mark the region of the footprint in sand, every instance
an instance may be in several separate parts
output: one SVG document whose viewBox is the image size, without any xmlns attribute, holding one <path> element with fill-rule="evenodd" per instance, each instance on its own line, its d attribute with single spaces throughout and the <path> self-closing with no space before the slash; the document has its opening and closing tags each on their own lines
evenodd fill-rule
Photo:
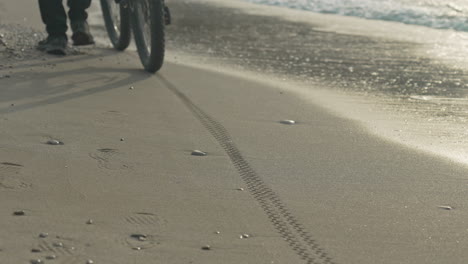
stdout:
<svg viewBox="0 0 468 264">
<path fill-rule="evenodd" d="M 22 189 L 31 188 L 32 184 L 24 180 L 21 174 L 21 170 L 23 167 L 23 165 L 15 163 L 9 162 L 0 162 L 0 188 L 7 189 Z"/>
<path fill-rule="evenodd" d="M 97 151 L 89 154 L 90 157 L 94 159 L 98 162 L 98 167 L 101 168 L 111 170 L 120 170 L 131 169 L 131 166 L 126 163 L 120 156 L 121 156 L 117 149 L 105 148 L 101 148 L 103 149 L 97 149 Z"/>
<path fill-rule="evenodd" d="M 132 249 L 139 250 L 144 250 L 155 246 L 161 243 L 159 238 L 165 221 L 155 214 L 151 213 L 139 212 L 124 217 L 123 222 L 124 228 L 128 233 L 127 237 L 120 241 L 123 245 Z"/>
<path fill-rule="evenodd" d="M 53 255 L 57 257 L 54 259 L 54 263 L 67 264 L 74 264 L 83 263 L 83 256 L 81 256 L 79 251 L 74 247 L 70 245 L 74 242 L 72 241 L 67 241 L 63 243 L 58 241 L 58 239 L 53 240 L 51 239 L 41 239 L 38 244 L 35 248 L 38 248 L 43 255 L 51 256 Z"/>
</svg>

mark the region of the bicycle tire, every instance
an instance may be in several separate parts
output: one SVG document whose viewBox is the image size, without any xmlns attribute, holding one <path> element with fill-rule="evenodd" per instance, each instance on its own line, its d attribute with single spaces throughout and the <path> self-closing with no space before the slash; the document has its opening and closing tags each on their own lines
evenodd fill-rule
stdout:
<svg viewBox="0 0 468 264">
<path fill-rule="evenodd" d="M 131 39 L 130 11 L 128 6 L 124 6 L 120 4 L 115 3 L 115 0 L 100 0 L 102 12 L 104 17 L 105 25 L 108 35 L 114 48 L 121 51 L 125 50 L 129 46 Z M 118 14 L 117 11 L 117 7 L 118 9 Z M 115 19 L 118 18 L 118 20 Z"/>
<path fill-rule="evenodd" d="M 133 2 L 132 19 L 133 32 L 138 53 L 145 70 L 152 73 L 157 72 L 163 66 L 165 51 L 165 32 L 164 3 L 162 0 L 136 0 Z"/>
</svg>

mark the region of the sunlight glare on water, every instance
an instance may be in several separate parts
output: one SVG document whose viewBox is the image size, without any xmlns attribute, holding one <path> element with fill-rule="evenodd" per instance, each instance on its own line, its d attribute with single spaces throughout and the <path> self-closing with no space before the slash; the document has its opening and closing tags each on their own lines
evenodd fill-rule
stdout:
<svg viewBox="0 0 468 264">
<path fill-rule="evenodd" d="M 391 21 L 430 27 L 440 29 L 450 29 L 468 32 L 468 1 L 464 0 L 441 1 L 439 0 L 340 0 L 246 0 L 256 3 L 287 7 L 296 9 L 307 10 L 314 12 L 352 16 L 364 18 Z"/>
</svg>

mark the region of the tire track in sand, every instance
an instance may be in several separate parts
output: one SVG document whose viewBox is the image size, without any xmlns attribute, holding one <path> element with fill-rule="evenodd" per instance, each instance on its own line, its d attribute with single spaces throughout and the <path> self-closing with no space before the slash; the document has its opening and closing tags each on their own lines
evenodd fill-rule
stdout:
<svg viewBox="0 0 468 264">
<path fill-rule="evenodd" d="M 183 93 L 175 86 L 161 75 L 159 75 L 161 81 L 168 89 L 176 95 L 218 142 L 228 155 L 251 194 L 258 203 L 267 216 L 274 227 L 281 236 L 288 244 L 291 249 L 307 264 L 335 264 L 331 257 L 325 251 L 289 210 L 284 204 L 277 194 L 265 183 L 261 176 L 256 173 L 242 154 L 235 144 L 230 135 L 223 125 L 209 115 L 196 105 Z"/>
</svg>

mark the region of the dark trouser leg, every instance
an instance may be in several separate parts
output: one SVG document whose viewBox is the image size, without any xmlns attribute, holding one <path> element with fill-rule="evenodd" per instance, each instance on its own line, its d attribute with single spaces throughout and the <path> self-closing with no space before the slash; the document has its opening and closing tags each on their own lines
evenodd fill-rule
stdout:
<svg viewBox="0 0 468 264">
<path fill-rule="evenodd" d="M 67 18 L 66 13 L 62 4 L 62 0 L 39 0 L 39 5 L 41 16 L 43 21 L 46 25 L 46 29 L 47 33 L 51 36 L 62 36 L 66 37 L 67 25 Z"/>
<path fill-rule="evenodd" d="M 88 16 L 86 9 L 90 7 L 91 1 L 92 0 L 68 0 L 69 12 L 68 11 L 69 18 L 72 23 L 76 21 L 83 21 L 87 20 Z"/>
</svg>

